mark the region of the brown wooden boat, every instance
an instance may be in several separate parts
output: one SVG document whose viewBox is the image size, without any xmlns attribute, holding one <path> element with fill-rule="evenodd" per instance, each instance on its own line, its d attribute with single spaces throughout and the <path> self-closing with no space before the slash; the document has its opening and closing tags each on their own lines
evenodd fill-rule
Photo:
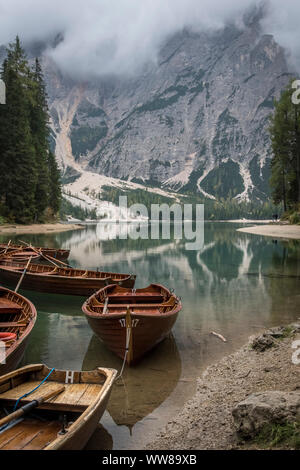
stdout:
<svg viewBox="0 0 300 470">
<path fill-rule="evenodd" d="M 41 254 L 38 253 L 34 251 L 28 250 L 13 250 L 6 252 L 5 251 L 5 250 L 0 251 L 0 259 L 15 261 L 19 262 L 26 261 L 27 261 L 30 257 L 32 261 L 37 261 L 41 259 L 42 258 Z"/>
<path fill-rule="evenodd" d="M 31 332 L 36 320 L 37 314 L 36 310 L 33 304 L 23 296 L 3 287 L 0 287 L 0 340 L 2 341 L 2 353 L 4 352 L 6 362 L 0 361 L 0 375 L 5 374 L 17 367 L 23 355 Z M 4 346 L 6 351 L 3 351 Z M 2 356 L 1 351 L 0 352 L 0 356 Z"/>
<path fill-rule="evenodd" d="M 113 369 L 98 368 L 92 371 L 69 371 L 51 370 L 43 364 L 25 366 L 0 378 L 0 415 L 4 408 L 11 412 L 18 399 L 36 387 L 51 373 L 45 382 L 35 391 L 19 402 L 22 406 L 45 395 L 63 383 L 65 389 L 56 396 L 45 401 L 31 414 L 26 415 L 12 427 L 0 431 L 0 450 L 79 450 L 83 448 L 96 428 L 106 408 L 110 393 L 117 371 Z"/>
<path fill-rule="evenodd" d="M 152 284 L 148 287 L 143 289 L 125 289 L 115 285 L 106 286 L 93 295 L 84 303 L 82 308 L 92 329 L 107 346 L 112 351 L 124 360 L 125 355 L 127 364 L 133 364 L 143 355 L 166 337 L 170 332 L 182 307 L 180 300 L 171 291 L 159 284 Z"/>
<path fill-rule="evenodd" d="M 52 248 L 42 247 L 34 247 L 34 252 L 36 255 L 36 251 L 40 251 L 43 255 L 48 256 L 50 256 L 57 259 L 62 260 L 68 259 L 70 252 L 70 250 Z M 0 253 L 1 255 L 1 250 L 4 252 L 9 253 L 9 252 L 18 250 L 19 251 L 33 251 L 31 247 L 29 246 L 27 247 L 21 244 L 20 245 L 14 244 L 10 244 L 0 243 Z"/>
<path fill-rule="evenodd" d="M 41 264 L 30 264 L 28 267 L 22 283 L 22 289 L 34 290 L 42 292 L 75 295 L 86 296 L 90 295 L 99 289 L 109 284 L 115 283 L 125 287 L 134 287 L 136 275 L 93 271 L 61 267 L 57 267 Z M 25 263 L 19 263 L 0 259 L 0 277 L 4 282 L 16 284 L 25 266 Z"/>
</svg>

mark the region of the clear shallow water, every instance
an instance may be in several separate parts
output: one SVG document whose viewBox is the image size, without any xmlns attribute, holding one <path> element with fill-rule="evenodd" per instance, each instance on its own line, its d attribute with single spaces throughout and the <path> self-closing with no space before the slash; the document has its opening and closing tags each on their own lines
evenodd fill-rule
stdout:
<svg viewBox="0 0 300 470">
<path fill-rule="evenodd" d="M 240 347 L 247 339 L 249 335 L 258 332 L 260 328 L 293 321 L 300 316 L 300 243 L 295 241 L 283 241 L 237 232 L 238 224 L 226 223 L 205 223 L 205 244 L 200 252 L 186 251 L 184 242 L 161 240 L 125 240 L 113 239 L 114 228 L 108 225 L 106 233 L 97 226 L 88 226 L 83 230 L 43 235 L 22 235 L 22 239 L 37 245 L 71 248 L 70 264 L 77 267 L 134 273 L 138 274 L 136 287 L 145 287 L 151 282 L 158 282 L 174 288 L 177 294 L 182 297 L 183 308 L 173 331 L 173 337 L 167 339 L 140 362 L 136 367 L 125 369 L 123 380 L 114 385 L 110 402 L 99 427 L 89 443 L 88 448 L 106 449 L 141 448 L 178 412 L 184 403 L 195 391 L 197 378 L 207 366 Z M 121 363 L 93 334 L 80 311 L 84 298 L 67 296 L 52 295 L 23 291 L 26 296 L 35 303 L 38 311 L 38 320 L 32 335 L 23 363 L 43 362 L 52 367 L 72 369 L 90 369 L 99 366 L 106 366 L 120 369 Z M 225 344 L 209 333 L 213 330 L 220 333 L 229 341 Z M 18 237 L 1 236 L 0 241 L 17 240 Z"/>
</svg>

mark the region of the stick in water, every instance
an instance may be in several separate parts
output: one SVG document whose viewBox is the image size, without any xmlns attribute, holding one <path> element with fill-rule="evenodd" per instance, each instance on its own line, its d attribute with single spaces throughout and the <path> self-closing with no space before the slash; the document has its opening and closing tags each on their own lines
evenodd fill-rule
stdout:
<svg viewBox="0 0 300 470">
<path fill-rule="evenodd" d="M 223 341 L 223 342 L 227 342 L 227 340 L 222 335 L 217 333 L 213 331 L 211 331 L 211 334 L 217 337 Z"/>
</svg>

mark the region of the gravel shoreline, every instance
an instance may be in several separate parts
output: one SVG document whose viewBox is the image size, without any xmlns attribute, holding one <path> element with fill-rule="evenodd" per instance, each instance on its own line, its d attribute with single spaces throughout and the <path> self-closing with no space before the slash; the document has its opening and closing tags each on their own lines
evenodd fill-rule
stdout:
<svg viewBox="0 0 300 470">
<path fill-rule="evenodd" d="M 224 358 L 219 362 L 208 367 L 198 380 L 197 391 L 194 397 L 186 403 L 182 410 L 167 426 L 147 448 L 154 450 L 176 450 L 180 449 L 193 450 L 213 449 L 217 450 L 248 449 L 255 448 L 250 444 L 240 443 L 236 435 L 232 415 L 232 408 L 252 393 L 275 390 L 284 391 L 300 390 L 300 365 L 293 364 L 292 359 L 293 350 L 291 346 L 293 341 L 300 338 L 300 333 L 275 341 L 275 345 L 263 352 L 257 352 L 250 347 L 256 336 L 252 336 L 247 344 L 235 353 Z"/>
<path fill-rule="evenodd" d="M 52 233 L 56 233 L 73 230 L 83 229 L 85 226 L 78 224 L 69 224 L 56 223 L 52 224 L 42 224 L 20 225 L 14 225 L 16 224 L 8 225 L 0 225 L 0 234 L 11 234 L 15 233 L 24 234 L 42 234 L 51 232 Z"/>
<path fill-rule="evenodd" d="M 274 224 L 264 225 L 249 227 L 245 227 L 237 229 L 237 231 L 251 234 L 260 235 L 276 238 L 300 239 L 300 225 L 296 225 L 282 224 L 284 225 L 279 224 Z"/>
</svg>

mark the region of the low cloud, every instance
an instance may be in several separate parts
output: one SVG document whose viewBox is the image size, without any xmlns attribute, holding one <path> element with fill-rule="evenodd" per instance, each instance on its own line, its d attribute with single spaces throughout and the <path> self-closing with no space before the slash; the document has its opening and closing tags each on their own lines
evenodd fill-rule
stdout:
<svg viewBox="0 0 300 470">
<path fill-rule="evenodd" d="M 217 30 L 229 21 L 242 25 L 243 12 L 250 7 L 260 5 L 262 1 L 248 0 L 241 1 L 235 0 L 155 0 L 103 0 L 67 1 L 16 0 L 4 1 L 0 0 L 0 44 L 4 44 L 12 40 L 18 34 L 24 42 L 41 41 L 51 42 L 58 34 L 62 34 L 64 39 L 53 49 L 48 49 L 48 52 L 63 71 L 80 78 L 113 74 L 127 75 L 139 71 L 144 64 L 150 61 L 156 61 L 160 46 L 170 35 L 187 27 L 199 30 Z M 262 22 L 266 32 L 272 33 L 281 44 L 288 48 L 297 60 L 300 49 L 299 32 L 297 22 L 300 11 L 300 6 L 292 0 L 285 0 L 284 4 L 279 0 L 269 0 L 268 17 Z"/>
</svg>

